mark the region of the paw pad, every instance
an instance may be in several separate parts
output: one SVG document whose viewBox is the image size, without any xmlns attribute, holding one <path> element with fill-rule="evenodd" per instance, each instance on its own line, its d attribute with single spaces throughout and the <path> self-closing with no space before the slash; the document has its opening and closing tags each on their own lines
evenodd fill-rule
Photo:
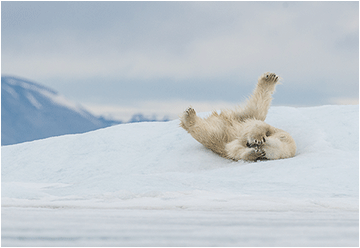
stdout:
<svg viewBox="0 0 360 248">
<path fill-rule="evenodd" d="M 191 107 L 187 108 L 185 111 L 186 115 L 191 116 L 191 115 L 195 115 L 196 114 L 195 110 Z"/>
<path fill-rule="evenodd" d="M 263 77 L 265 80 L 265 81 L 270 82 L 277 82 L 279 80 L 279 76 L 274 73 L 265 73 Z"/>
</svg>

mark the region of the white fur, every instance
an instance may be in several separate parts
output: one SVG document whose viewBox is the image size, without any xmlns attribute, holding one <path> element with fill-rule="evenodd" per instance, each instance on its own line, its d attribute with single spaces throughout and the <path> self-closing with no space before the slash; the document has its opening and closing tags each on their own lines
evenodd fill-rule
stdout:
<svg viewBox="0 0 360 248">
<path fill-rule="evenodd" d="M 203 119 L 197 116 L 195 110 L 191 107 L 187 109 L 181 117 L 181 126 L 193 136 L 198 141 L 206 147 L 223 157 L 235 160 L 243 159 L 253 161 L 259 159 L 277 159 L 288 158 L 294 156 L 296 151 L 296 146 L 294 140 L 287 132 L 273 127 L 264 122 L 270 106 L 275 86 L 278 82 L 279 77 L 272 73 L 265 73 L 259 79 L 253 94 L 248 100 L 244 108 L 238 108 L 234 111 L 228 110 L 222 111 L 219 115 L 215 110 L 209 118 Z"/>
</svg>

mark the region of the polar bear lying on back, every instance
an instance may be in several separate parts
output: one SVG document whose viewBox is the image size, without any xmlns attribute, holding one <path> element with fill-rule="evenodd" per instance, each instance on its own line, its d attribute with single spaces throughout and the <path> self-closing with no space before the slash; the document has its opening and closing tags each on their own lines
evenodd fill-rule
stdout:
<svg viewBox="0 0 360 248">
<path fill-rule="evenodd" d="M 280 159 L 294 157 L 296 150 L 296 144 L 290 134 L 280 129 L 270 126 L 264 122 L 272 100 L 272 95 L 278 82 L 279 78 L 275 73 L 265 73 L 259 79 L 253 94 L 248 100 L 246 106 L 242 108 L 239 107 L 233 111 L 229 110 L 224 110 L 219 114 L 214 111 L 211 116 L 205 119 L 198 117 L 194 109 L 190 107 L 186 110 L 180 118 L 181 124 L 179 125 L 194 137 L 199 142 L 212 151 L 223 157 L 235 160 L 244 160 L 255 161 L 259 159 Z"/>
</svg>

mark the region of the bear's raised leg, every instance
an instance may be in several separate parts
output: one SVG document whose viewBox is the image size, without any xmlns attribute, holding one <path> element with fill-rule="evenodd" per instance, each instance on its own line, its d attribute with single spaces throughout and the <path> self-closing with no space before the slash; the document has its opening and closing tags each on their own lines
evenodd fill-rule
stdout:
<svg viewBox="0 0 360 248">
<path fill-rule="evenodd" d="M 195 111 L 193 108 L 189 107 L 183 114 L 180 119 L 180 126 L 184 128 L 187 132 L 191 134 L 193 138 L 202 144 L 209 149 L 221 156 L 226 157 L 225 144 L 229 141 L 228 137 L 227 130 L 224 126 L 223 121 L 218 116 L 215 112 L 209 118 L 203 119 L 197 116 Z"/>
<path fill-rule="evenodd" d="M 279 76 L 273 73 L 264 73 L 259 79 L 256 87 L 253 93 L 247 101 L 247 104 L 240 110 L 236 112 L 236 117 L 239 121 L 243 121 L 246 119 L 252 118 L 263 121 L 265 120 L 272 100 L 272 95 L 275 90 L 275 87 L 279 80 Z"/>
<path fill-rule="evenodd" d="M 180 120 L 181 121 L 180 126 L 184 128 L 186 131 L 190 132 L 191 127 L 196 123 L 196 118 L 197 118 L 195 110 L 191 107 L 187 108 L 184 113 L 181 117 Z"/>
</svg>

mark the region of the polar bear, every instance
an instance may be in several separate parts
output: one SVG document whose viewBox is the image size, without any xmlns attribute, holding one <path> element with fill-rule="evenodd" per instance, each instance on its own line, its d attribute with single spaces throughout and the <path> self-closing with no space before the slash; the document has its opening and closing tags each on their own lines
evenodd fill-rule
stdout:
<svg viewBox="0 0 360 248">
<path fill-rule="evenodd" d="M 224 110 L 219 114 L 215 111 L 207 118 L 203 119 L 197 116 L 195 111 L 191 106 L 184 112 L 180 118 L 180 126 L 186 130 L 195 139 L 209 149 L 223 157 L 237 161 L 241 159 L 251 161 L 266 159 L 270 160 L 288 158 L 295 156 L 296 146 L 294 139 L 287 132 L 271 126 L 264 122 L 272 100 L 272 95 L 279 80 L 279 76 L 273 73 L 264 73 L 258 80 L 256 87 L 253 93 L 247 101 L 247 104 L 243 107 L 238 107 L 234 110 Z"/>
</svg>

